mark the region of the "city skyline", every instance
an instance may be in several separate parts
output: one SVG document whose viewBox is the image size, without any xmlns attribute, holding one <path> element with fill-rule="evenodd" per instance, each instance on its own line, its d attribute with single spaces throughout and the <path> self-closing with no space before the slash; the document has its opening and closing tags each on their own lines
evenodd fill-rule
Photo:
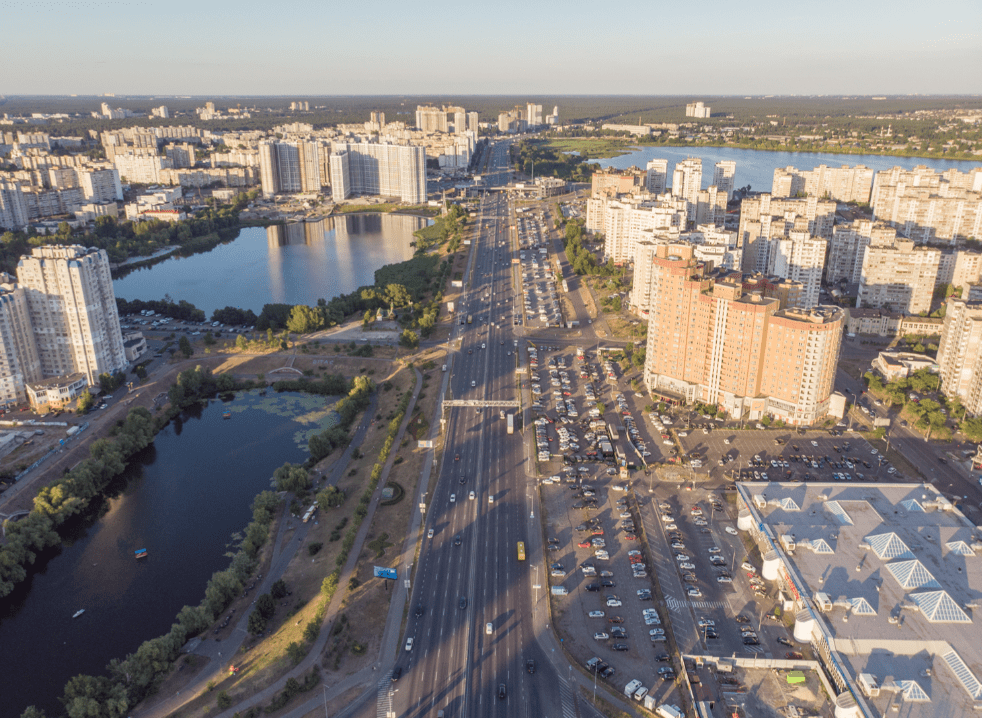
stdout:
<svg viewBox="0 0 982 718">
<path fill-rule="evenodd" d="M 962 0 L 951 0 L 939 13 L 910 22 L 902 14 L 833 1 L 819 13 L 770 1 L 749 11 L 735 8 L 692 9 L 630 2 L 608 13 L 582 2 L 540 7 L 507 3 L 485 8 L 459 8 L 449 14 L 432 4 L 412 5 L 384 2 L 370 15 L 331 6 L 299 6 L 293 14 L 296 35 L 290 43 L 269 43 L 264 37 L 270 21 L 266 6 L 255 2 L 196 5 L 184 2 L 148 7 L 94 1 L 68 11 L 57 5 L 10 3 L 5 9 L 5 21 L 19 32 L 9 33 L 5 77 L 0 92 L 7 94 L 240 94 L 265 95 L 477 93 L 626 94 L 969 94 L 982 92 L 982 79 L 971 70 L 982 44 L 982 32 L 964 30 L 982 26 L 982 6 Z M 572 45 L 632 48 L 652 47 L 652 26 L 669 28 L 645 55 L 648 64 L 671 71 L 642 71 L 633 52 L 613 53 L 603 62 L 595 62 L 595 52 L 577 52 Z M 456 37 L 467 44 L 468 52 L 448 63 L 444 39 Z M 721 73 L 720 50 L 753 72 Z M 34 45 L 39 33 L 46 38 L 44 54 L 39 56 Z M 317 41 L 320 33 L 344 27 L 327 42 Z M 104 37 L 104 41 L 79 48 L 83 37 Z M 151 34 L 167 42 L 147 42 Z"/>
</svg>

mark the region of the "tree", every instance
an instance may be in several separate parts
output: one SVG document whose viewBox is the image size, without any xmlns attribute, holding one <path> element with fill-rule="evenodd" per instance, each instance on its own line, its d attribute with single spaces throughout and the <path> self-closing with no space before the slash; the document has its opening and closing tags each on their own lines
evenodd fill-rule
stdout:
<svg viewBox="0 0 982 718">
<path fill-rule="evenodd" d="M 960 426 L 960 429 L 970 441 L 978 443 L 978 442 L 982 442 L 982 417 L 974 417 L 963 420 Z"/>
<path fill-rule="evenodd" d="M 317 497 L 318 506 L 324 508 L 336 508 L 341 506 L 345 499 L 345 492 L 337 487 L 333 486 L 329 486 L 318 492 Z"/>
<path fill-rule="evenodd" d="M 409 306 L 412 302 L 412 297 L 406 287 L 399 284 L 391 283 L 386 286 L 385 291 L 385 301 L 395 307 L 402 307 Z"/>
<path fill-rule="evenodd" d="M 256 610 L 267 620 L 274 615 L 276 606 L 274 597 L 267 593 L 259 596 L 256 602 Z"/>
<path fill-rule="evenodd" d="M 87 388 L 79 396 L 76 403 L 76 413 L 80 415 L 84 415 L 90 410 L 94 403 L 94 398 Z"/>
<path fill-rule="evenodd" d="M 248 341 L 243 334 L 239 334 L 236 339 L 236 347 L 240 350 L 246 350 L 248 347 Z"/>
<path fill-rule="evenodd" d="M 276 470 L 273 476 L 277 490 L 299 494 L 304 494 L 310 489 L 311 485 L 310 479 L 307 470 L 301 466 L 286 463 Z"/>
<path fill-rule="evenodd" d="M 270 591 L 271 596 L 276 600 L 280 600 L 284 598 L 288 595 L 288 591 L 286 583 L 281 578 L 272 584 Z"/>
<path fill-rule="evenodd" d="M 257 608 L 250 613 L 247 625 L 247 630 L 252 634 L 256 636 L 262 634 L 265 630 L 268 622 L 259 612 Z"/>
<path fill-rule="evenodd" d="M 402 333 L 399 340 L 400 346 L 411 349 L 416 349 L 419 345 L 419 337 L 416 333 L 409 329 L 405 329 Z"/>
<path fill-rule="evenodd" d="M 598 402 L 600 403 L 597 403 L 596 407 L 601 417 L 602 416 L 606 413 L 606 405 L 602 402 Z"/>
<path fill-rule="evenodd" d="M 324 318 L 321 312 L 311 307 L 304 305 L 297 305 L 292 308 L 286 324 L 287 331 L 297 334 L 308 334 L 319 330 L 324 327 Z"/>
<path fill-rule="evenodd" d="M 232 706 L 232 699 L 227 692 L 223 690 L 217 695 L 216 702 L 217 707 L 222 711 L 226 710 Z"/>
<path fill-rule="evenodd" d="M 178 343 L 180 351 L 184 354 L 185 358 L 189 358 L 193 355 L 193 350 L 190 342 L 186 336 L 181 336 Z"/>
</svg>

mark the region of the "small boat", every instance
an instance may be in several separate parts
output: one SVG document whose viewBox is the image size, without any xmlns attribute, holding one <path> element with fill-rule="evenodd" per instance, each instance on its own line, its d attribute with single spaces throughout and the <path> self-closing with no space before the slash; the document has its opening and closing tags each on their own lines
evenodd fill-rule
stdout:
<svg viewBox="0 0 982 718">
<path fill-rule="evenodd" d="M 229 411 L 227 411 L 222 414 L 222 418 L 227 420 L 231 418 L 231 412 Z"/>
<path fill-rule="evenodd" d="M 82 615 L 85 611 L 85 609 L 79 609 L 78 611 L 73 614 L 72 619 L 77 618 Z"/>
<path fill-rule="evenodd" d="M 146 558 L 148 554 L 147 549 L 143 548 L 144 549 L 139 549 L 134 552 L 137 559 Z"/>
</svg>

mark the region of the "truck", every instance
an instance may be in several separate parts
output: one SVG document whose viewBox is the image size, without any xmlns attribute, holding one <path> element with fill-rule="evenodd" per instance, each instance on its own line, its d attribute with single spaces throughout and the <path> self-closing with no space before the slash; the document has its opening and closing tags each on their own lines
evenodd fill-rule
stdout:
<svg viewBox="0 0 982 718">
<path fill-rule="evenodd" d="M 617 430 L 613 424 L 609 424 L 607 428 L 608 433 L 612 441 L 617 441 L 619 438 L 619 434 Z"/>
<path fill-rule="evenodd" d="M 623 464 L 626 464 L 626 455 L 623 448 L 619 445 L 615 447 L 615 452 L 617 460 Z"/>
<path fill-rule="evenodd" d="M 507 434 L 514 434 L 514 414 L 509 413 L 507 416 Z"/>
<path fill-rule="evenodd" d="M 557 596 L 564 596 L 568 594 L 567 587 L 559 585 L 561 586 L 551 586 L 551 594 Z"/>
<path fill-rule="evenodd" d="M 634 679 L 627 684 L 624 689 L 624 695 L 629 698 L 632 698 L 637 690 L 642 687 L 642 683 L 640 680 Z"/>
<path fill-rule="evenodd" d="M 600 441 L 598 446 L 602 458 L 612 458 L 614 455 L 612 444 L 606 441 Z"/>
<path fill-rule="evenodd" d="M 655 713 L 660 718 L 684 718 L 684 715 L 678 706 L 670 704 L 660 704 Z"/>
<path fill-rule="evenodd" d="M 66 433 L 69 437 L 79 432 L 79 427 L 77 426 L 72 426 L 67 429 Z"/>
</svg>

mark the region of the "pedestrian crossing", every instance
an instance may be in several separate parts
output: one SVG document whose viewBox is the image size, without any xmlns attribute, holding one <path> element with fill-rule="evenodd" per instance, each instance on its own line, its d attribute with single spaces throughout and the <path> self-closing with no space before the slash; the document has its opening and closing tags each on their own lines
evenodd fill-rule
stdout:
<svg viewBox="0 0 982 718">
<path fill-rule="evenodd" d="M 670 611 L 677 612 L 683 612 L 690 606 L 695 609 L 707 610 L 708 609 L 724 609 L 728 607 L 726 602 L 722 601 L 700 601 L 680 600 L 673 597 L 666 597 L 665 601 Z"/>
<path fill-rule="evenodd" d="M 392 715 L 392 701 L 391 680 L 392 672 L 388 671 L 381 679 L 378 684 L 377 701 L 377 718 L 390 718 Z"/>
<path fill-rule="evenodd" d="M 563 718 L 577 718 L 575 703 L 575 699 L 571 687 L 568 682 L 560 677 L 559 679 L 561 700 L 563 713 Z"/>
</svg>

